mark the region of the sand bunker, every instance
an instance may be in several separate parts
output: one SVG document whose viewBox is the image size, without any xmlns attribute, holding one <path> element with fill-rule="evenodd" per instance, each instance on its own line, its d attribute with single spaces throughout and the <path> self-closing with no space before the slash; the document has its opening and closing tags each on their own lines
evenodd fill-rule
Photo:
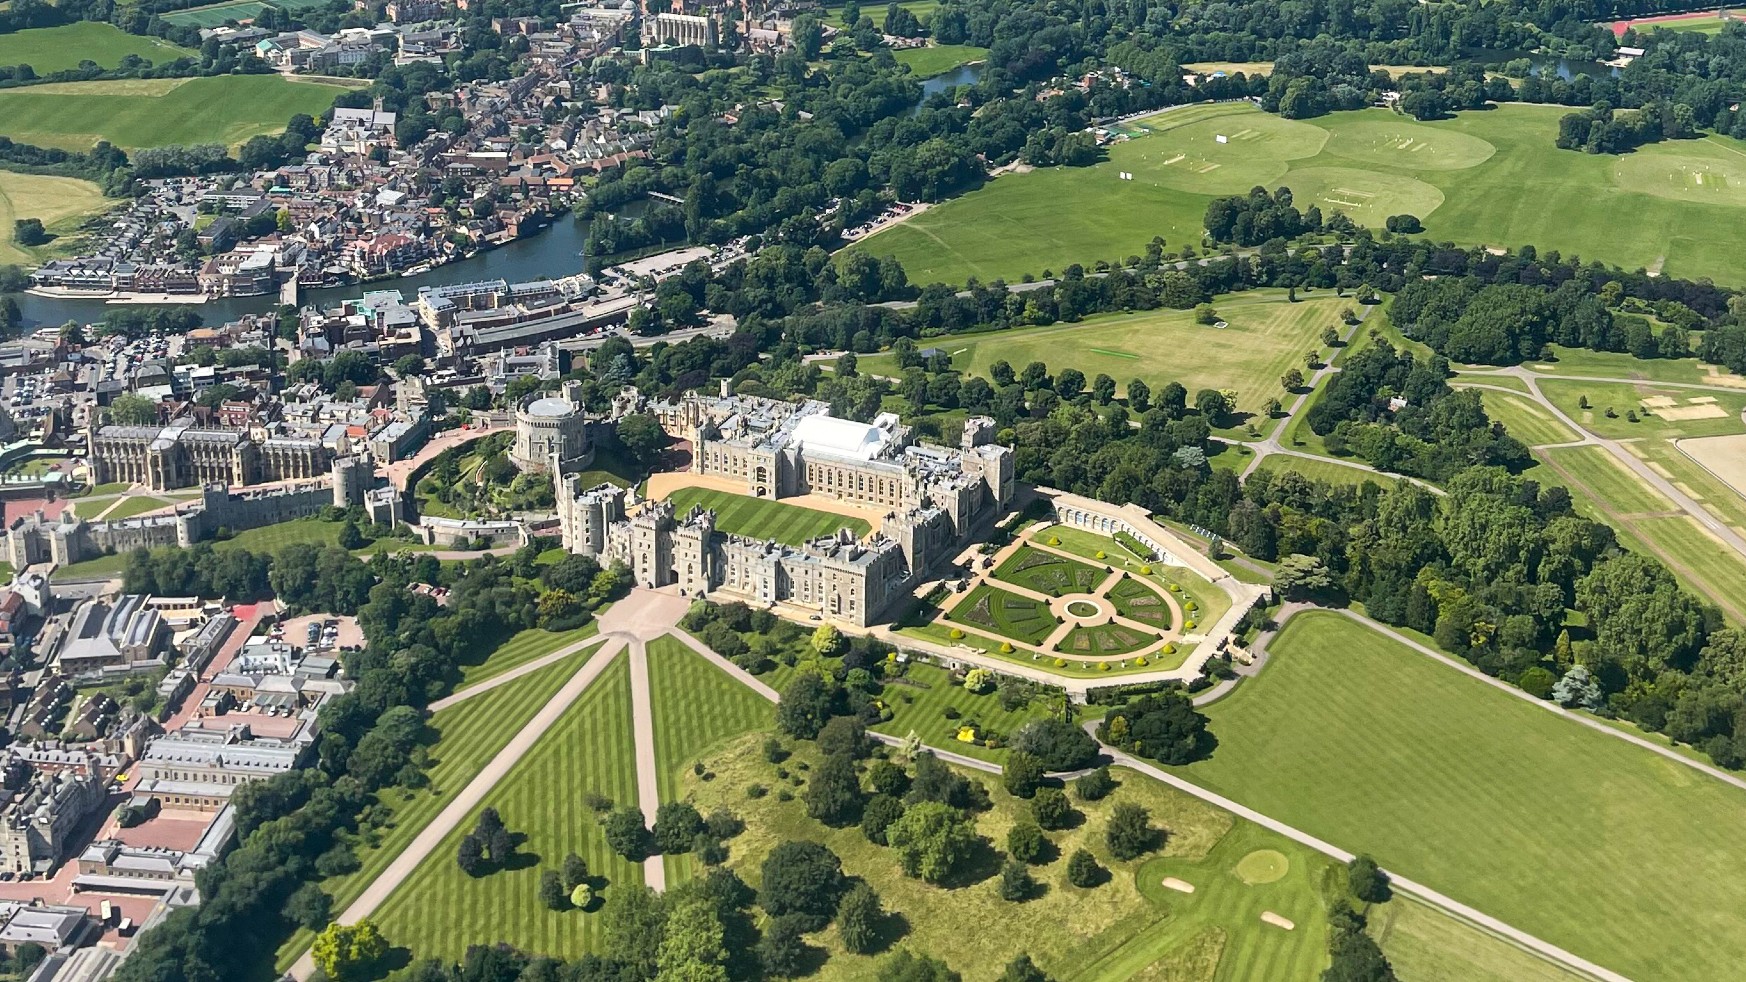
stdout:
<svg viewBox="0 0 1746 982">
<path fill-rule="evenodd" d="M 1260 919 L 1265 923 L 1289 931 L 1294 930 L 1295 926 L 1294 922 L 1282 916 L 1270 911 L 1265 911 L 1260 915 Z"/>
<path fill-rule="evenodd" d="M 1666 420 L 1673 421 L 1684 421 L 1719 418 L 1727 418 L 1728 412 L 1717 404 L 1711 404 L 1689 405 L 1675 408 L 1659 409 L 1657 415 Z"/>
<path fill-rule="evenodd" d="M 1675 407 L 1677 405 L 1676 401 L 1673 397 L 1667 396 L 1654 396 L 1642 399 L 1641 404 L 1647 407 L 1658 409 Z"/>
<path fill-rule="evenodd" d="M 1195 892 L 1195 887 L 1191 884 L 1181 879 L 1174 877 L 1167 877 L 1162 880 L 1162 885 L 1167 888 L 1176 891 L 1187 894 L 1191 894 Z"/>
</svg>

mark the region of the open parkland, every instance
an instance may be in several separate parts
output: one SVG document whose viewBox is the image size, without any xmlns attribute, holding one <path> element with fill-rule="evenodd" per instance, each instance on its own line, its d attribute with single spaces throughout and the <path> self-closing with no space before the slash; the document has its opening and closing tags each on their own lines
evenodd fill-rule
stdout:
<svg viewBox="0 0 1746 982">
<path fill-rule="evenodd" d="M 1247 193 L 1252 187 L 1289 187 L 1298 206 L 1342 212 L 1359 224 L 1379 228 L 1390 215 L 1411 214 L 1422 219 L 1427 237 L 1508 249 L 1524 242 L 1613 264 L 1729 283 L 1740 279 L 1735 259 L 1746 246 L 1746 144 L 1723 136 L 1658 143 L 1621 156 L 1572 154 L 1553 147 L 1563 107 L 1504 105 L 1439 121 L 1418 122 L 1384 108 L 1335 113 L 1312 120 L 1291 120 L 1263 112 L 1244 101 L 1173 108 L 1122 127 L 1135 135 L 1111 142 L 1104 160 L 1088 168 L 1043 168 L 996 177 L 987 186 L 929 209 L 853 245 L 856 251 L 899 258 L 914 283 L 1008 280 L 1098 261 L 1121 263 L 1161 235 L 1170 249 L 1201 245 L 1205 208 L 1215 197 Z"/>
</svg>

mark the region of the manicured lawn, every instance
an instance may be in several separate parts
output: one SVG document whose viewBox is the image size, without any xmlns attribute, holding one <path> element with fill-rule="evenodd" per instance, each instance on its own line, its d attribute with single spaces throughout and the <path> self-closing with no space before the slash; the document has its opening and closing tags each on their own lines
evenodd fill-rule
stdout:
<svg viewBox="0 0 1746 982">
<path fill-rule="evenodd" d="M 663 801 L 678 797 L 683 776 L 690 775 L 694 764 L 703 763 L 707 773 L 720 764 L 718 752 L 724 743 L 746 733 L 768 728 L 774 713 L 774 705 L 700 656 L 679 640 L 668 635 L 649 642 L 647 648 L 654 715 L 654 733 L 659 773 L 659 790 Z M 664 856 L 669 883 L 679 882 L 693 874 L 696 863 L 689 854 Z"/>
<path fill-rule="evenodd" d="M 943 74 L 963 64 L 986 59 L 989 53 L 988 49 L 969 45 L 935 45 L 927 47 L 907 49 L 894 52 L 895 59 L 901 64 L 908 66 L 917 78 L 927 78 Z"/>
<path fill-rule="evenodd" d="M 150 79 L 49 84 L 0 91 L 0 133 L 19 142 L 81 151 L 104 139 L 124 149 L 205 143 L 239 146 L 253 136 L 280 133 L 291 116 L 302 112 L 319 117 L 346 87 L 325 83 L 294 81 L 275 75 L 241 75 L 185 79 Z"/>
<path fill-rule="evenodd" d="M 387 791 L 382 802 L 391 812 L 388 825 L 354 844 L 361 866 L 353 873 L 323 881 L 321 886 L 334 897 L 334 910 L 341 910 L 359 895 L 391 863 L 449 802 L 514 736 L 594 654 L 593 650 L 581 653 L 433 715 L 428 722 L 439 738 L 427 749 L 433 761 L 427 771 L 428 787 L 414 791 Z M 285 970 L 313 940 L 313 932 L 299 930 L 279 951 L 277 969 Z M 432 858 L 453 865 L 453 852 Z"/>
<path fill-rule="evenodd" d="M 1541 392 L 1571 418 L 1600 436 L 1614 439 L 1695 437 L 1741 433 L 1740 411 L 1746 407 L 1746 392 L 1711 391 L 1660 386 L 1652 382 L 1596 382 L 1556 379 L 1540 381 Z M 1635 410 L 1639 417 L 1636 423 L 1627 419 L 1626 413 Z M 1591 408 L 1583 409 L 1579 403 L 1585 396 Z M 1615 418 L 1605 416 L 1608 408 L 1614 410 Z"/>
<path fill-rule="evenodd" d="M 97 557 L 68 565 L 57 570 L 55 574 L 55 579 L 67 579 L 80 577 L 104 575 L 119 575 L 125 568 L 127 560 L 125 552 Z"/>
<path fill-rule="evenodd" d="M 1212 305 L 1229 326 L 1219 329 L 1195 323 L 1192 311 L 1159 310 L 1089 317 L 1080 322 L 936 339 L 929 343 L 949 351 L 954 368 L 986 377 L 991 363 L 1004 359 L 1017 371 L 1033 360 L 1044 362 L 1053 373 L 1076 367 L 1090 379 L 1103 372 L 1116 380 L 1119 394 L 1134 377 L 1144 379 L 1155 392 L 1167 381 L 1178 381 L 1192 394 L 1203 388 L 1236 389 L 1238 411 L 1258 414 L 1268 398 L 1287 399 L 1279 379 L 1290 368 L 1302 369 L 1306 351 L 1322 348 L 1320 334 L 1325 327 L 1339 326 L 1339 312 L 1353 302 L 1326 292 L 1300 294 L 1300 303 L 1288 303 L 1281 291 L 1260 290 L 1218 297 Z M 897 376 L 894 355 L 861 357 L 859 371 Z"/>
<path fill-rule="evenodd" d="M 1578 978 L 1556 964 L 1537 957 L 1501 939 L 1455 919 L 1417 901 L 1399 897 L 1385 904 L 1371 907 L 1367 913 L 1371 935 L 1381 944 L 1398 977 L 1416 982 L 1569 982 Z"/>
<path fill-rule="evenodd" d="M 1049 717 L 1044 697 L 1037 697 L 1009 712 L 1003 705 L 998 691 L 982 694 L 972 693 L 952 681 L 950 672 L 932 665 L 917 663 L 908 665 L 901 678 L 888 681 L 880 698 L 892 710 L 893 718 L 872 727 L 875 731 L 901 737 L 914 730 L 925 743 L 988 760 L 1001 761 L 1007 753 L 1004 748 L 988 748 L 981 743 L 958 740 L 958 735 L 966 724 L 975 724 L 979 734 L 996 736 L 1004 741 L 1027 722 Z M 957 711 L 957 719 L 946 716 L 948 708 Z"/>
<path fill-rule="evenodd" d="M 1732 914 L 1746 899 L 1746 863 L 1733 834 L 1746 818 L 1746 793 L 1564 720 L 1437 663 L 1332 613 L 1295 618 L 1270 646 L 1278 658 L 1262 674 L 1207 711 L 1220 744 L 1211 759 L 1181 769 L 1184 776 L 1337 845 L 1371 853 L 1384 864 L 1535 935 L 1635 978 L 1706 979 L 1726 977 L 1746 929 Z"/>
<path fill-rule="evenodd" d="M 799 545 L 812 538 L 832 534 L 845 527 L 851 529 L 858 539 L 870 532 L 870 525 L 864 520 L 770 500 L 700 488 L 683 488 L 669 496 L 681 517 L 693 507 L 699 506 L 716 511 L 716 530 L 761 539 L 773 539 L 789 545 Z"/>
<path fill-rule="evenodd" d="M 939 7 L 939 0 L 902 0 L 899 5 L 924 21 Z M 840 1 L 826 5 L 822 13 L 823 22 L 834 27 L 841 28 L 846 26 L 842 18 L 843 5 Z M 863 4 L 861 10 L 861 16 L 872 18 L 876 25 L 882 25 L 887 5 Z"/>
<path fill-rule="evenodd" d="M 1161 629 L 1168 629 L 1171 625 L 1171 610 L 1154 589 L 1135 578 L 1127 578 L 1112 588 L 1106 596 L 1122 616 Z"/>
<path fill-rule="evenodd" d="M 1570 348 L 1554 345 L 1555 360 L 1549 361 L 1536 361 L 1528 364 L 1537 374 L 1555 376 L 1562 375 L 1707 384 L 1713 384 L 1716 374 L 1731 375 L 1727 370 L 1692 358 L 1672 359 L 1640 359 L 1625 353 L 1594 351 L 1582 348 Z"/>
<path fill-rule="evenodd" d="M 1033 645 L 1040 644 L 1056 628 L 1056 622 L 1043 603 L 985 584 L 976 587 L 953 605 L 948 616 L 950 620 L 969 625 Z"/>
<path fill-rule="evenodd" d="M 197 57 L 199 53 L 156 38 L 130 34 L 108 23 L 81 21 L 63 26 L 30 29 L 0 35 L 0 64 L 9 65 L 29 64 L 39 76 L 77 67 L 83 60 L 90 60 L 104 68 L 116 68 L 126 55 L 136 55 L 160 66 L 181 57 Z"/>
<path fill-rule="evenodd" d="M 576 642 L 595 636 L 600 631 L 597 619 L 579 628 L 556 633 L 537 628 L 527 629 L 517 633 L 488 654 L 482 662 L 460 666 L 461 680 L 455 689 L 459 691 L 529 663 Z"/>
<path fill-rule="evenodd" d="M 99 187 L 93 183 L 73 178 L 0 171 L 0 263 L 31 264 L 67 251 L 76 243 L 76 233 L 85 220 L 114 206 L 118 202 L 104 197 Z M 14 222 L 29 218 L 40 219 L 53 239 L 44 245 L 29 247 L 18 244 L 14 237 Z M 17 35 L 0 35 L 1 39 Z"/>
<path fill-rule="evenodd" d="M 199 27 L 215 27 L 221 25 L 227 20 L 245 20 L 257 16 L 267 5 L 283 11 L 293 11 L 322 6 L 324 0 L 272 0 L 271 4 L 257 0 L 229 0 L 225 2 L 173 12 L 163 15 L 164 20 L 171 23 Z"/>
<path fill-rule="evenodd" d="M 339 534 L 345 523 L 324 521 L 311 517 L 243 531 L 231 538 L 214 544 L 216 549 L 241 548 L 255 552 L 272 554 L 288 545 L 302 543 L 317 545 L 337 545 Z"/>
<path fill-rule="evenodd" d="M 1075 627 L 1058 644 L 1059 651 L 1082 656 L 1105 656 L 1115 657 L 1127 654 L 1158 641 L 1158 636 L 1135 630 L 1119 624 Z"/>
<path fill-rule="evenodd" d="M 1663 513 L 1676 509 L 1673 502 L 1643 482 L 1606 448 L 1586 446 L 1540 451 L 1541 456 L 1552 463 L 1555 469 L 1564 472 L 1570 481 L 1580 485 L 1593 496 L 1605 502 L 1610 509 L 1624 514 Z"/>
<path fill-rule="evenodd" d="M 1527 243 L 1625 267 L 1661 268 L 1669 275 L 1742 282 L 1737 260 L 1746 244 L 1746 159 L 1739 141 L 1717 136 L 1651 145 L 1618 157 L 1558 151 L 1553 141 L 1564 108 L 1510 105 L 1422 124 L 1381 108 L 1334 114 L 1311 121 L 1285 120 L 1237 103 L 1178 108 L 1140 122 L 1154 133 L 1111 146 L 1106 160 L 1090 168 L 1051 168 L 1005 176 L 854 246 L 859 250 L 900 258 L 914 283 L 962 283 L 973 275 L 985 281 L 1141 254 L 1153 235 L 1163 235 L 1170 249 L 1201 244 L 1205 207 L 1213 196 L 1245 193 L 1250 186 L 1290 187 L 1300 207 L 1314 202 L 1326 215 L 1338 210 L 1367 226 L 1380 227 L 1388 214 L 1415 213 L 1437 241 L 1512 247 Z"/>
<path fill-rule="evenodd" d="M 109 507 L 103 520 L 118 520 L 133 517 L 168 506 L 173 502 L 147 495 L 129 496 L 110 507 L 108 503 L 95 506 L 86 506 L 87 511 L 94 507 L 99 511 L 89 511 L 93 515 L 100 513 L 102 508 Z"/>
<path fill-rule="evenodd" d="M 476 821 L 476 814 L 464 821 L 374 915 L 390 942 L 410 948 L 414 958 L 460 959 L 469 945 L 503 941 L 523 950 L 573 958 L 599 947 L 605 921 L 600 912 L 550 911 L 538 902 L 537 887 L 542 870 L 557 868 L 568 851 L 582 855 L 595 878 L 604 878 L 603 903 L 611 904 L 615 888 L 641 883 L 641 867 L 623 861 L 607 848 L 596 817 L 583 803 L 584 794 L 594 790 L 621 804 L 636 802 L 628 659 L 620 657 L 598 678 L 487 797 L 481 807 L 496 807 L 509 830 L 527 837 L 517 850 L 523 858 L 519 867 L 470 878 L 455 863 L 456 846 Z"/>
<path fill-rule="evenodd" d="M 1525 395 L 1521 396 L 1490 390 L 1480 390 L 1487 415 L 1495 422 L 1502 423 L 1510 435 L 1530 446 L 1571 442 L 1581 439 L 1580 435 L 1555 417 L 1540 404 Z"/>
<path fill-rule="evenodd" d="M 993 572 L 997 578 L 1052 597 L 1075 593 L 1090 593 L 1110 575 L 1106 569 L 1025 545 L 1018 548 Z"/>
</svg>

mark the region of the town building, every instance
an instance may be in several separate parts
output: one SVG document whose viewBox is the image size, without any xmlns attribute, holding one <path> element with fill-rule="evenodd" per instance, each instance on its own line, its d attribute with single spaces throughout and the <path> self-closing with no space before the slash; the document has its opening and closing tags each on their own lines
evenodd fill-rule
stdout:
<svg viewBox="0 0 1746 982">
<path fill-rule="evenodd" d="M 68 852 L 73 834 L 91 813 L 101 808 L 105 799 L 104 786 L 110 775 L 82 775 L 70 770 L 55 772 L 38 771 L 14 754 L 0 762 L 0 870 L 15 873 L 45 873 L 56 867 Z"/>
<path fill-rule="evenodd" d="M 62 674 L 76 676 L 117 668 L 136 670 L 163 667 L 169 646 L 170 631 L 160 611 L 147 603 L 148 598 L 138 594 L 126 594 L 112 600 L 90 598 L 79 605 L 55 655 Z"/>
</svg>

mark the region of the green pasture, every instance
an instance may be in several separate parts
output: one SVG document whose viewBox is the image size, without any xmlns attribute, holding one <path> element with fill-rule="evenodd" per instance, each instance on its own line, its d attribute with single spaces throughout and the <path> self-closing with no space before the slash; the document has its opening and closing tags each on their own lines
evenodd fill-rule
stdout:
<svg viewBox="0 0 1746 982">
<path fill-rule="evenodd" d="M 476 821 L 477 809 L 440 844 L 430 858 L 386 900 L 373 917 L 392 944 L 409 948 L 416 960 L 433 956 L 458 961 L 470 945 L 506 942 L 522 950 L 573 959 L 600 946 L 604 920 L 599 911 L 549 910 L 538 900 L 537 887 L 542 870 L 555 869 L 571 850 L 585 858 L 605 904 L 613 903 L 614 889 L 641 883 L 641 865 L 625 862 L 607 847 L 598 818 L 582 801 L 588 792 L 598 792 L 620 804 L 636 802 L 628 659 L 617 658 L 490 793 L 481 805 L 497 808 L 508 830 L 527 837 L 517 849 L 523 860 L 514 868 L 489 872 L 476 878 L 462 872 L 455 860 L 458 843 Z"/>
<path fill-rule="evenodd" d="M 939 0 L 902 0 L 899 5 L 925 22 L 939 6 Z M 846 27 L 843 17 L 843 3 L 838 1 L 826 4 L 822 14 L 822 20 L 826 25 L 838 28 Z M 876 25 L 882 25 L 888 4 L 870 3 L 862 3 L 860 15 L 872 18 Z"/>
<path fill-rule="evenodd" d="M 390 788 L 380 793 L 378 806 L 385 811 L 384 823 L 354 836 L 353 847 L 361 864 L 355 872 L 323 880 L 320 886 L 334 898 L 334 909 L 338 911 L 357 898 L 440 812 L 553 696 L 592 657 L 593 651 L 580 653 L 432 715 L 427 722 L 437 739 L 426 749 L 431 759 L 426 787 L 417 790 Z M 313 940 L 313 931 L 299 930 L 279 949 L 276 968 L 285 971 Z M 433 859 L 454 865 L 453 852 Z"/>
<path fill-rule="evenodd" d="M 1273 473 L 1295 473 L 1310 479 L 1335 484 L 1359 484 L 1370 482 L 1385 486 L 1397 479 L 1388 475 L 1345 466 L 1328 461 L 1275 453 L 1263 458 L 1257 467 L 1257 471 L 1265 471 Z"/>
<path fill-rule="evenodd" d="M 994 570 L 994 577 L 1051 596 L 1093 592 L 1109 575 L 1108 570 L 1026 545 L 1022 545 Z"/>
<path fill-rule="evenodd" d="M 1673 502 L 1642 481 L 1607 449 L 1596 446 L 1582 446 L 1540 451 L 1541 458 L 1550 462 L 1555 470 L 1562 472 L 1573 487 L 1579 485 L 1613 511 L 1623 515 L 1667 513 L 1676 510 Z"/>
<path fill-rule="evenodd" d="M 968 45 L 932 45 L 927 47 L 906 49 L 893 52 L 897 63 L 907 66 L 916 77 L 924 79 L 947 73 L 961 65 L 986 59 L 989 53 L 989 49 Z"/>
<path fill-rule="evenodd" d="M 1380 227 L 1390 214 L 1415 213 L 1433 238 L 1501 247 L 1530 244 L 1630 268 L 1645 267 L 1672 275 L 1741 282 L 1737 258 L 1746 247 L 1746 144 L 1720 136 L 1650 145 L 1619 157 L 1560 151 L 1553 144 L 1563 107 L 1509 105 L 1432 122 L 1416 122 L 1384 108 L 1338 113 L 1311 121 L 1284 120 L 1239 102 L 1175 108 L 1140 122 L 1151 134 L 1110 146 L 1105 160 L 1089 168 L 1050 168 L 1006 176 L 852 246 L 871 254 L 896 256 L 916 283 L 1003 279 L 1141 254 L 1153 236 L 1163 236 L 1169 249 L 1202 245 L 1204 208 L 1214 196 L 1243 193 L 1253 186 L 1290 187 L 1300 208 L 1314 203 L 1326 214 L 1340 210 L 1362 224 Z"/>
<path fill-rule="evenodd" d="M 100 187 L 90 182 L 74 178 L 0 171 L 0 262 L 30 265 L 77 249 L 78 230 L 88 219 L 116 205 L 117 201 L 103 197 Z M 28 247 L 20 245 L 14 237 L 16 221 L 29 218 L 40 219 L 52 239 L 46 244 Z"/>
<path fill-rule="evenodd" d="M 0 35 L 0 65 L 29 64 L 39 76 L 77 67 L 87 59 L 106 69 L 115 69 L 126 56 L 134 55 L 160 66 L 181 57 L 196 57 L 199 53 L 157 38 L 126 33 L 107 22 L 80 21 L 72 24 L 47 28 L 33 28 Z"/>
<path fill-rule="evenodd" d="M 1670 359 L 1640 359 L 1624 352 L 1600 352 L 1587 349 L 1552 346 L 1557 358 L 1551 361 L 1528 363 L 1527 367 L 1542 376 L 1582 376 L 1618 379 L 1622 381 L 1658 381 L 1700 384 L 1716 384 L 1717 376 L 1732 377 L 1727 370 L 1692 358 Z"/>
<path fill-rule="evenodd" d="M 1119 393 L 1133 377 L 1143 378 L 1155 393 L 1168 381 L 1180 382 L 1192 396 L 1202 388 L 1235 389 L 1239 413 L 1258 414 L 1268 398 L 1288 399 L 1279 379 L 1289 369 L 1303 370 L 1305 353 L 1323 349 L 1320 337 L 1323 328 L 1340 326 L 1339 312 L 1354 302 L 1329 292 L 1303 293 L 1297 303 L 1288 302 L 1282 291 L 1258 290 L 1218 297 L 1212 305 L 1228 326 L 1223 329 L 1197 324 L 1192 311 L 1162 310 L 1091 316 L 1079 322 L 931 339 L 928 343 L 948 351 L 954 368 L 987 377 L 990 364 L 1004 359 L 1018 372 L 1030 361 L 1042 361 L 1054 372 L 1077 367 L 1089 379 L 1102 372 L 1117 380 Z M 860 358 L 859 371 L 897 376 L 894 355 L 883 354 Z"/>
<path fill-rule="evenodd" d="M 773 539 L 789 545 L 799 545 L 810 539 L 835 533 L 840 529 L 848 527 L 858 539 L 870 532 L 870 525 L 862 519 L 839 515 L 777 501 L 703 488 L 682 488 L 669 496 L 681 517 L 695 506 L 716 511 L 716 530 L 761 539 Z"/>
<path fill-rule="evenodd" d="M 1398 977 L 1416 982 L 1570 982 L 1579 978 L 1553 962 L 1546 961 L 1498 937 L 1446 915 L 1425 904 L 1399 896 L 1387 903 L 1368 908 L 1369 931 L 1382 947 Z"/>
<path fill-rule="evenodd" d="M 532 628 L 518 632 L 492 651 L 481 662 L 460 666 L 461 681 L 456 687 L 457 692 L 520 667 L 576 642 L 595 636 L 599 630 L 598 620 L 591 620 L 587 625 L 569 631 L 555 632 Z"/>
<path fill-rule="evenodd" d="M 146 495 L 130 496 L 111 506 L 104 515 L 104 520 L 118 520 L 137 516 L 169 506 L 172 502 L 167 500 Z"/>
<path fill-rule="evenodd" d="M 1294 618 L 1269 647 L 1278 656 L 1268 670 L 1207 710 L 1220 744 L 1210 759 L 1179 770 L 1185 777 L 1342 847 L 1369 852 L 1387 866 L 1539 937 L 1631 977 L 1709 980 L 1730 975 L 1731 954 L 1746 938 L 1746 927 L 1733 914 L 1746 899 L 1746 862 L 1732 833 L 1746 818 L 1746 793 L 1643 750 L 1564 720 L 1406 648 L 1334 613 L 1310 613 Z"/>
<path fill-rule="evenodd" d="M 1738 530 L 1746 530 L 1746 498 L 1690 457 L 1671 441 L 1644 441 L 1625 445 L 1628 451 L 1665 476 L 1718 520 L 1733 526 Z"/>
<path fill-rule="evenodd" d="M 125 149 L 206 143 L 238 146 L 254 136 L 281 132 L 291 116 L 302 112 L 318 118 L 346 88 L 332 84 L 290 80 L 276 75 L 237 75 L 181 79 L 157 79 L 59 83 L 0 91 L 0 134 L 19 142 L 83 152 L 102 139 Z"/>
</svg>

